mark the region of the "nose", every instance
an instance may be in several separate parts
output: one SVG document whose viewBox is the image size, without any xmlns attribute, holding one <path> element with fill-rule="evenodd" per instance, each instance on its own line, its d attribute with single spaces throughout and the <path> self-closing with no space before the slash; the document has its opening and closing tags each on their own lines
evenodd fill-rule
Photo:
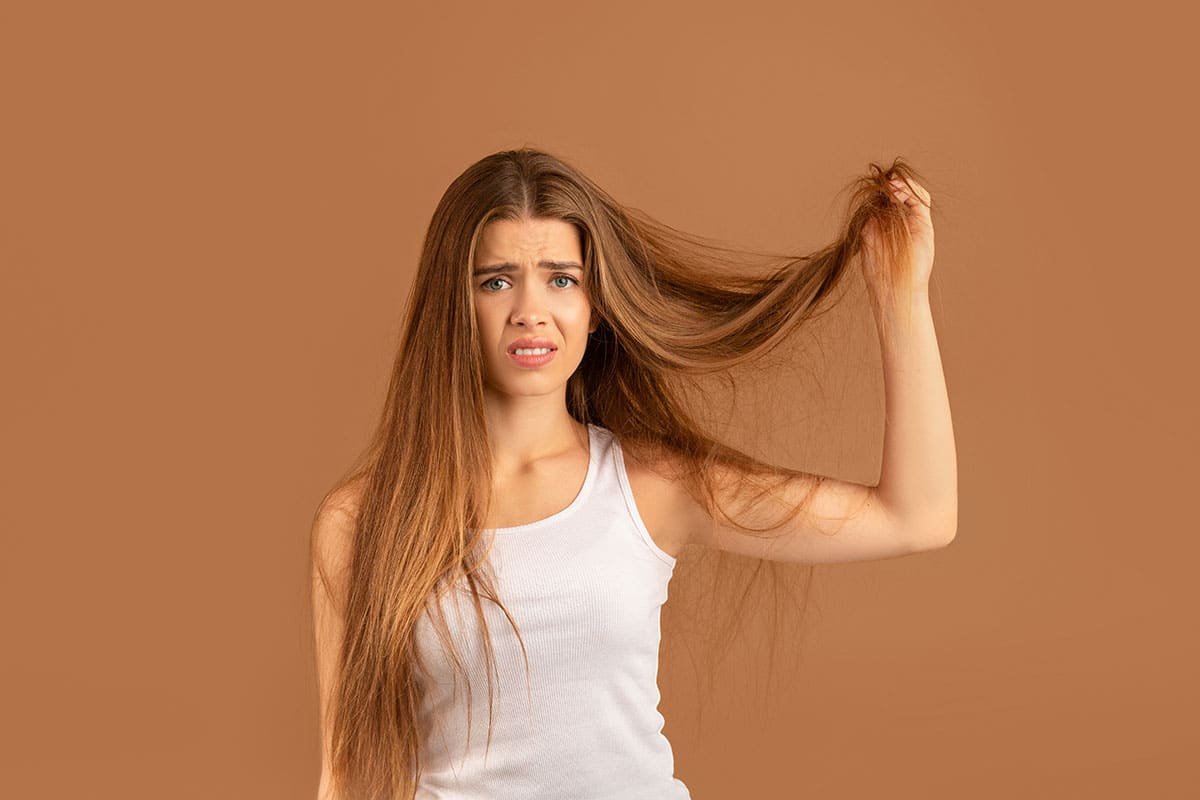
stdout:
<svg viewBox="0 0 1200 800">
<path fill-rule="evenodd" d="M 549 315 L 545 308 L 543 295 L 535 288 L 527 284 L 520 289 L 513 291 L 511 295 L 514 299 L 512 311 L 510 315 L 510 323 L 516 325 L 536 326 L 544 323 Z"/>
</svg>

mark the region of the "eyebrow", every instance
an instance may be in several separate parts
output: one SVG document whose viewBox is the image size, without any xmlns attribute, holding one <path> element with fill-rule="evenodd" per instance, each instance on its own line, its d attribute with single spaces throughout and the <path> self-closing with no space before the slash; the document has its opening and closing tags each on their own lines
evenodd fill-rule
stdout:
<svg viewBox="0 0 1200 800">
<path fill-rule="evenodd" d="M 506 262 L 503 263 L 481 267 L 474 270 L 473 275 L 478 276 L 519 269 L 516 264 Z M 561 261 L 543 260 L 538 263 L 538 266 L 543 269 L 574 269 L 582 271 L 582 265 L 576 262 L 568 261 Z"/>
</svg>

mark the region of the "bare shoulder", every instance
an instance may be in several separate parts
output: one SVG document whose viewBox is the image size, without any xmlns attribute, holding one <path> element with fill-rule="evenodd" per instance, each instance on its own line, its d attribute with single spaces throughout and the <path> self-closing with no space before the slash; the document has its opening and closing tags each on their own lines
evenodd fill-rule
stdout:
<svg viewBox="0 0 1200 800">
<path fill-rule="evenodd" d="M 335 486 L 322 499 L 317 509 L 318 516 L 323 514 L 335 516 L 339 515 L 356 516 L 361 502 L 363 488 L 362 481 L 360 480 Z"/>
<path fill-rule="evenodd" d="M 705 511 L 672 476 L 678 474 L 681 464 L 677 456 L 663 449 L 639 453 L 623 449 L 625 469 L 638 511 L 651 537 L 660 548 L 673 557 L 678 557 L 683 548 L 692 541 L 696 533 L 711 522 Z"/>
<path fill-rule="evenodd" d="M 327 579 L 339 574 L 348 566 L 354 531 L 360 505 L 362 488 L 360 483 L 351 483 L 333 488 L 323 497 L 314 514 L 310 536 L 311 554 L 314 571 L 324 573 Z"/>
</svg>

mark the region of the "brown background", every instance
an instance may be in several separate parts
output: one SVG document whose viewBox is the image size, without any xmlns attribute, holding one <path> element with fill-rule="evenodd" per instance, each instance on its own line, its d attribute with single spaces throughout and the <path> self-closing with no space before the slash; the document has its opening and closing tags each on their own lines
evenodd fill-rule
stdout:
<svg viewBox="0 0 1200 800">
<path fill-rule="evenodd" d="M 1195 791 L 1198 700 L 1195 579 L 1196 301 L 1195 21 L 1169 5 L 911 2 L 881 4 L 631 4 L 6 3 L 0 22 L 3 98 L 0 245 L 4 328 L 3 795 L 24 798 L 315 798 L 319 749 L 306 603 L 308 525 L 317 500 L 363 441 L 377 412 L 421 235 L 441 191 L 468 164 L 490 151 L 530 143 L 571 159 L 620 198 L 679 227 L 751 248 L 812 250 L 834 236 L 845 184 L 873 162 L 903 155 L 925 174 L 939 211 L 932 300 L 955 422 L 961 487 L 958 538 L 948 549 L 907 558 L 817 568 L 820 615 L 794 697 L 770 725 L 734 706 L 700 736 L 684 725 L 691 699 L 665 665 L 663 706 L 680 776 L 698 798 L 1184 797 Z M 867 482 L 878 477 L 883 382 L 865 305 L 846 303 L 820 363 L 797 370 L 795 387 L 762 386 L 742 439 L 764 458 Z"/>
</svg>

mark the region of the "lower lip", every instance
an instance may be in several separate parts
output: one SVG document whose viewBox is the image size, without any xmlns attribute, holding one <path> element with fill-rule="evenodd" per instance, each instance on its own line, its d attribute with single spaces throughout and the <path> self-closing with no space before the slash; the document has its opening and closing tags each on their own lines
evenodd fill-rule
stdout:
<svg viewBox="0 0 1200 800">
<path fill-rule="evenodd" d="M 544 354 L 533 354 L 519 355 L 512 353 L 508 353 L 508 357 L 519 365 L 527 367 L 540 367 L 550 362 L 555 356 L 557 350 L 553 350 Z"/>
</svg>

